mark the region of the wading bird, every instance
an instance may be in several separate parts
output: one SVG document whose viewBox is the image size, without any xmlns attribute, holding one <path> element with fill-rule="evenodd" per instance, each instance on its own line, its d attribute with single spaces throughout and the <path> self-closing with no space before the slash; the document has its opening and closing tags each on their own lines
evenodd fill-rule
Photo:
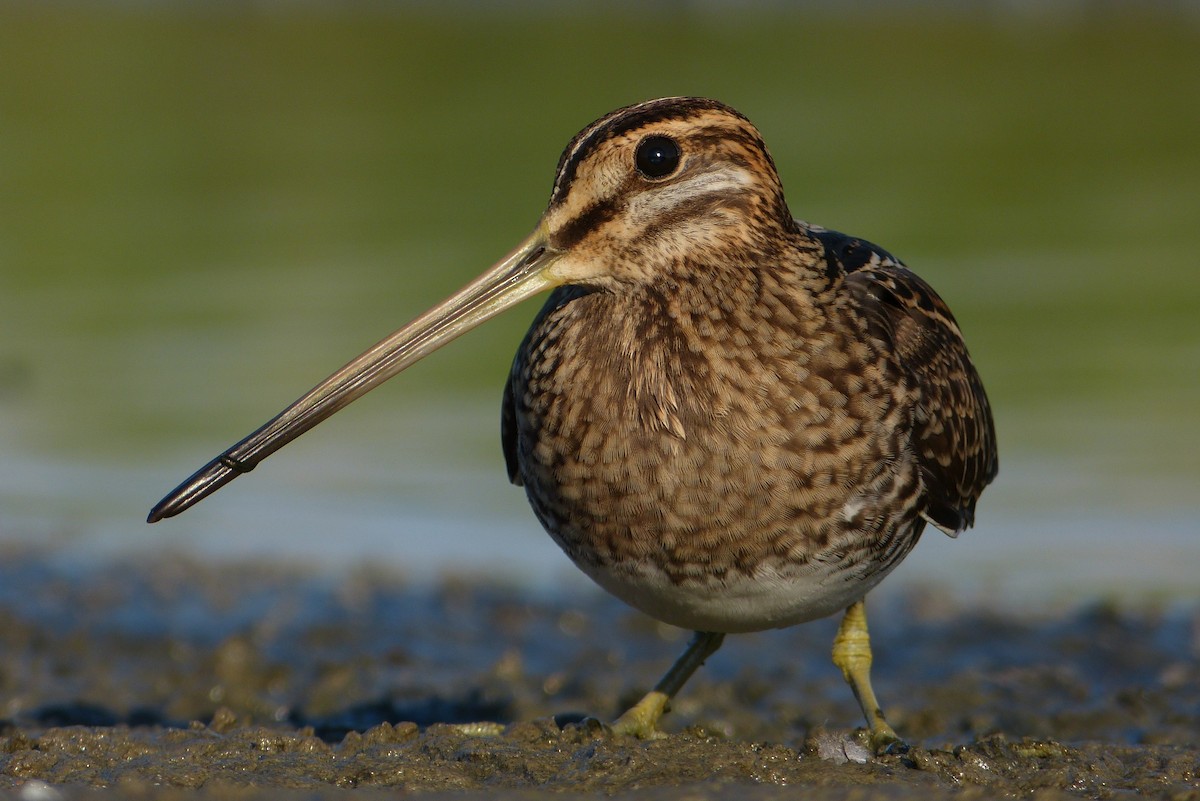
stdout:
<svg viewBox="0 0 1200 801">
<path fill-rule="evenodd" d="M 859 700 L 877 750 L 901 743 L 877 703 L 869 678 L 871 656 L 863 599 L 911 550 L 928 522 L 952 536 L 972 525 L 977 498 L 998 471 L 995 434 L 986 394 L 950 310 L 928 284 L 874 244 L 792 219 L 771 157 L 757 129 L 737 111 L 709 99 L 668 97 L 605 114 L 574 137 L 561 156 L 548 206 L 533 233 L 507 256 L 455 295 L 375 345 L 180 485 L 151 511 L 150 523 L 182 512 L 338 410 L 447 342 L 536 292 L 553 290 L 518 349 L 503 396 L 502 441 L 510 479 L 523 487 L 539 521 L 575 564 L 608 592 L 661 621 L 697 632 L 685 652 L 653 690 L 612 724 L 617 733 L 653 737 L 671 698 L 728 634 L 791 626 L 845 610 L 832 655 Z"/>
</svg>

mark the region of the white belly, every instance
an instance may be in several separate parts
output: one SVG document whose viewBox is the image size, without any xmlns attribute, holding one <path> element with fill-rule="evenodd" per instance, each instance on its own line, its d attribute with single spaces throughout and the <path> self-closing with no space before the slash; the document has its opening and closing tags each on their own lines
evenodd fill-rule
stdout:
<svg viewBox="0 0 1200 801">
<path fill-rule="evenodd" d="M 785 574 L 773 566 L 762 567 L 752 576 L 737 574 L 720 581 L 687 580 L 678 584 L 652 566 L 633 570 L 608 566 L 579 565 L 589 576 L 608 592 L 656 619 L 690 630 L 730 633 L 748 632 L 785 627 L 822 618 L 840 611 L 862 598 L 890 572 L 899 559 L 875 571 L 864 565 L 858 569 L 818 562 L 791 568 Z"/>
</svg>

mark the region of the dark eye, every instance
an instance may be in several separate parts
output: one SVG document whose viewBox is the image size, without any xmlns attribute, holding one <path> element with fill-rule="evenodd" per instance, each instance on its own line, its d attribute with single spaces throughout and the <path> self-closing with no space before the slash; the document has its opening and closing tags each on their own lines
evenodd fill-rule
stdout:
<svg viewBox="0 0 1200 801">
<path fill-rule="evenodd" d="M 650 136 L 639 143 L 635 156 L 636 168 L 647 178 L 662 178 L 668 176 L 676 170 L 680 162 L 681 152 L 677 142 L 665 136 Z"/>
</svg>

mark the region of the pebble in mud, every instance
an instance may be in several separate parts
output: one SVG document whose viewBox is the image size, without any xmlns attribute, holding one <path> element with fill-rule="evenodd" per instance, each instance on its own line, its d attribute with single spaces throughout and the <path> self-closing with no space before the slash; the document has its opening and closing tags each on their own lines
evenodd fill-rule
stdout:
<svg viewBox="0 0 1200 801">
<path fill-rule="evenodd" d="M 926 600 L 894 599 L 876 610 L 878 690 L 892 702 L 894 722 L 914 743 L 909 752 L 877 758 L 865 753 L 851 728 L 859 723 L 853 698 L 826 659 L 831 633 L 825 623 L 733 639 L 694 680 L 665 722 L 671 736 L 648 743 L 614 737 L 588 715 L 603 719 L 655 680 L 684 635 L 646 622 L 614 601 L 592 594 L 532 598 L 515 589 L 462 581 L 425 589 L 370 570 L 334 578 L 260 564 L 214 567 L 181 559 L 72 569 L 36 553 L 0 558 L 0 730 L 0 789 L 48 786 L 62 795 L 102 785 L 135 797 L 169 797 L 169 791 L 217 794 L 296 787 L 310 797 L 387 788 L 419 792 L 456 791 L 512 798 L 537 790 L 674 797 L 668 790 L 686 785 L 689 798 L 759 798 L 807 786 L 806 798 L 951 798 L 1035 794 L 1041 799 L 1120 796 L 1200 801 L 1200 725 L 1199 610 L 1142 611 L 1103 606 L 1038 618 L 974 609 L 922 614 Z"/>
</svg>

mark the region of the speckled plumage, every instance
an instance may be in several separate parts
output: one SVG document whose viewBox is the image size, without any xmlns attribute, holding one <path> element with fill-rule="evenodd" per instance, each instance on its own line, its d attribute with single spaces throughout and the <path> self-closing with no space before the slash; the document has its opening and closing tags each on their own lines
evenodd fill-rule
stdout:
<svg viewBox="0 0 1200 801">
<path fill-rule="evenodd" d="M 554 291 L 520 347 L 504 394 L 503 442 L 511 479 L 524 486 L 540 521 L 576 564 L 616 595 L 669 623 L 699 630 L 733 632 L 784 626 L 834 613 L 860 598 L 911 550 L 928 519 L 953 533 L 971 524 L 976 499 L 997 468 L 988 402 L 951 314 L 931 288 L 884 251 L 869 243 L 792 220 L 772 161 L 755 129 L 743 117 L 712 101 L 675 99 L 618 110 L 592 125 L 567 148 L 547 218 L 565 209 L 557 229 L 570 232 L 571 248 L 596 276 Z M 631 168 L 617 181 L 608 164 L 627 162 L 636 143 L 652 133 L 673 136 L 693 159 L 665 182 L 646 182 Z M 639 217 L 642 195 L 669 193 L 673 184 L 694 187 Z"/>
<path fill-rule="evenodd" d="M 694 641 L 657 686 L 612 725 L 616 733 L 653 736 L 671 698 L 728 634 L 801 623 L 846 608 L 832 654 L 860 702 L 877 750 L 901 744 L 880 710 L 869 680 L 871 653 L 862 598 L 912 549 L 928 521 L 953 535 L 973 524 L 976 499 L 997 472 L 996 444 L 988 402 L 955 320 L 933 289 L 885 251 L 867 242 L 793 220 L 774 164 L 755 126 L 737 112 L 711 99 L 667 98 L 616 110 L 579 132 L 562 154 L 548 208 L 530 237 L 462 290 L 365 351 L 270 421 L 201 468 L 150 510 L 150 523 L 178 514 L 249 470 L 282 446 L 453 338 L 541 290 L 554 289 L 518 350 L 504 395 L 502 437 L 510 478 L 523 486 L 540 521 L 573 561 L 605 589 L 663 621 L 698 630 Z"/>
</svg>

